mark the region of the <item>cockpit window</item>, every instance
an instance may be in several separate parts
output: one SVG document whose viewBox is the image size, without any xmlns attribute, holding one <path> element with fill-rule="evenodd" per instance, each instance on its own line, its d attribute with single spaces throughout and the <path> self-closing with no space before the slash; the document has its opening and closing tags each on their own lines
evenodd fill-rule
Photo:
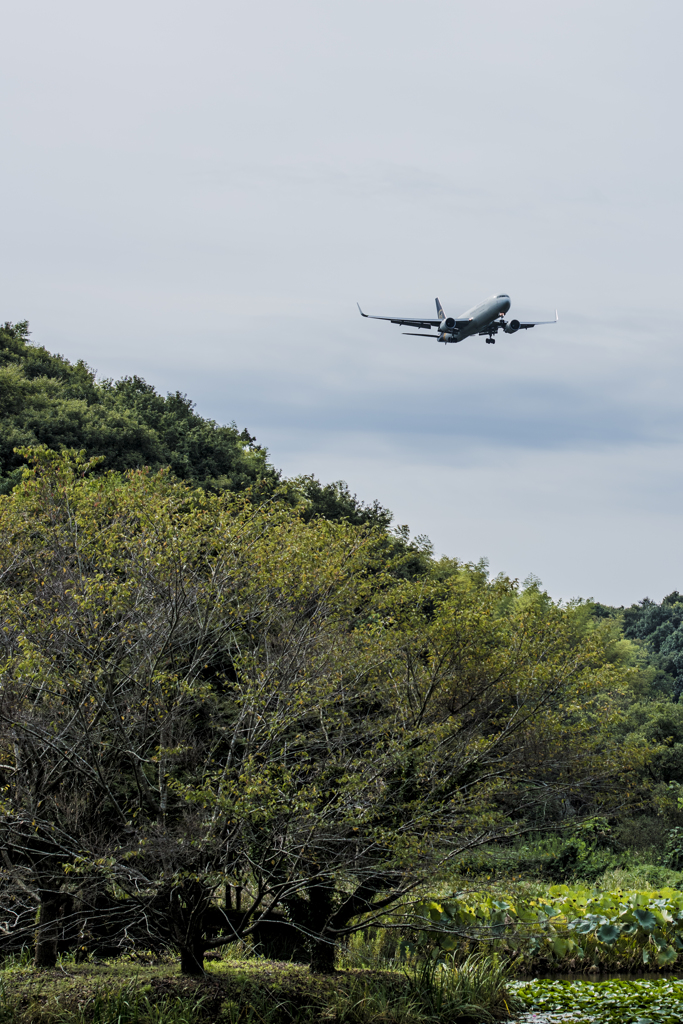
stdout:
<svg viewBox="0 0 683 1024">
<path fill-rule="evenodd" d="M 510 297 L 506 294 L 500 294 L 495 297 L 499 298 L 508 298 Z"/>
</svg>

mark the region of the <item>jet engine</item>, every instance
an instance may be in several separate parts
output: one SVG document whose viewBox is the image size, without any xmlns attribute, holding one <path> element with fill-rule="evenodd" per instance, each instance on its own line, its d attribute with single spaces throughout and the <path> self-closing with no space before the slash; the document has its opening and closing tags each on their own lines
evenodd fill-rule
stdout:
<svg viewBox="0 0 683 1024">
<path fill-rule="evenodd" d="M 452 331 L 455 326 L 455 319 L 451 317 L 448 317 L 441 321 L 439 327 L 439 331 L 443 333 L 443 332 Z"/>
<path fill-rule="evenodd" d="M 520 321 L 513 318 L 507 325 L 504 329 L 505 333 L 512 334 L 519 330 L 520 326 Z"/>
</svg>

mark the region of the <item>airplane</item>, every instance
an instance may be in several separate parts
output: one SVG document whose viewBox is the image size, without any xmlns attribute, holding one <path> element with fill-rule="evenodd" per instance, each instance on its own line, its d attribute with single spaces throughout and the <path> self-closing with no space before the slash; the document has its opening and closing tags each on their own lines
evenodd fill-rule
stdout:
<svg viewBox="0 0 683 1024">
<path fill-rule="evenodd" d="M 495 344 L 495 336 L 500 329 L 509 335 L 541 324 L 555 323 L 560 319 L 556 310 L 555 320 L 543 321 L 522 321 L 515 319 L 507 321 L 503 318 L 510 308 L 510 297 L 506 294 L 499 294 L 491 297 L 467 311 L 457 318 L 446 317 L 439 299 L 435 299 L 438 319 L 411 319 L 374 316 L 364 313 L 357 302 L 362 317 L 384 320 L 400 325 L 405 325 L 426 330 L 437 327 L 437 335 L 414 332 L 402 332 L 407 335 L 434 339 L 445 344 L 459 342 L 473 335 L 486 336 L 486 344 Z"/>
</svg>

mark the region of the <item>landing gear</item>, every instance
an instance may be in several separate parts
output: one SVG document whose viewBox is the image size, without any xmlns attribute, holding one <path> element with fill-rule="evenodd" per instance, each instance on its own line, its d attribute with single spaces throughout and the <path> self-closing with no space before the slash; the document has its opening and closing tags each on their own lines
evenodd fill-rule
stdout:
<svg viewBox="0 0 683 1024">
<path fill-rule="evenodd" d="M 495 344 L 495 338 L 491 337 L 490 337 L 486 339 L 486 343 L 489 344 Z"/>
</svg>

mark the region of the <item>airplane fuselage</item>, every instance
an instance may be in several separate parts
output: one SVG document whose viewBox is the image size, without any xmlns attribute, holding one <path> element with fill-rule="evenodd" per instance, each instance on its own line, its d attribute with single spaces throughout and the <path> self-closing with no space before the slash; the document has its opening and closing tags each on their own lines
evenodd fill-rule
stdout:
<svg viewBox="0 0 683 1024">
<path fill-rule="evenodd" d="M 447 343 L 457 343 L 469 337 L 480 333 L 507 313 L 510 308 L 510 297 L 506 294 L 499 294 L 488 298 L 476 306 L 468 310 L 456 319 L 460 322 L 469 321 L 452 331 L 440 331 L 438 340 Z"/>
</svg>

